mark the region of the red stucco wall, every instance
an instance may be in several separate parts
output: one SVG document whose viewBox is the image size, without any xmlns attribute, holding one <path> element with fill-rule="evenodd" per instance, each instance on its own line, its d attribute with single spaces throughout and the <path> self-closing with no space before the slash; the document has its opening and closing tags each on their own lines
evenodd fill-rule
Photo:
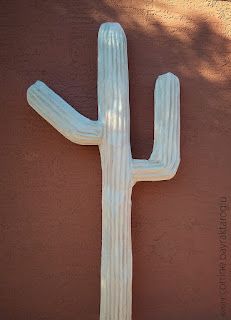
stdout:
<svg viewBox="0 0 231 320">
<path fill-rule="evenodd" d="M 226 209 L 227 234 L 226 247 L 226 290 L 225 300 L 226 318 L 222 317 L 218 275 L 221 251 L 218 231 L 221 213 L 221 196 L 230 205 L 231 122 L 230 87 L 230 21 L 231 3 L 227 1 L 197 0 L 140 1 L 136 0 L 106 1 L 33 1 L 1 1 L 0 47 L 1 169 L 1 207 L 0 320 L 96 320 L 99 316 L 101 222 L 101 178 L 100 161 L 97 147 L 75 145 L 65 139 L 43 120 L 26 103 L 26 92 L 28 86 L 40 78 L 82 113 L 92 119 L 97 118 L 97 34 L 100 23 L 107 21 L 119 21 L 123 26 L 127 35 L 130 77 L 131 123 L 131 138 L 133 157 L 146 159 L 150 155 L 153 139 L 153 87 L 156 76 L 170 70 L 179 76 L 181 83 L 181 139 L 182 161 L 176 177 L 168 182 L 138 183 L 133 191 L 132 223 L 134 266 L 133 297 L 133 320 L 140 320 L 196 320 L 231 319 L 231 298 L 230 267 L 231 263 L 230 222 L 230 210 Z"/>
</svg>

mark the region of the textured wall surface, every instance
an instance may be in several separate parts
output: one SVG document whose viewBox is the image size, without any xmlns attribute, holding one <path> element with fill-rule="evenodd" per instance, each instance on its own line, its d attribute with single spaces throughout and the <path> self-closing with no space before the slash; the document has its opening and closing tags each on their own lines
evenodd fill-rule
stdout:
<svg viewBox="0 0 231 320">
<path fill-rule="evenodd" d="M 97 147 L 75 145 L 65 139 L 28 107 L 26 100 L 26 89 L 37 79 L 42 80 L 86 116 L 92 119 L 97 118 L 97 93 L 96 89 L 97 61 L 97 32 L 101 23 L 107 21 L 117 21 L 122 24 L 127 36 L 130 78 L 131 126 L 132 153 L 134 158 L 148 158 L 152 149 L 153 135 L 153 91 L 154 81 L 159 74 L 170 71 L 179 76 L 181 83 L 181 164 L 175 179 L 164 182 L 141 182 L 134 187 L 132 198 L 132 224 L 134 275 L 133 284 L 133 320 L 181 320 L 231 319 L 231 283 L 230 279 L 231 251 L 231 224 L 230 201 L 231 125 L 230 86 L 231 76 L 230 67 L 231 5 L 230 1 L 194 0 L 143 1 L 139 0 L 102 1 L 42 1 L 1 1 L 0 26 L 0 74 L 1 142 L 0 247 L 0 318 L 6 320 L 96 320 L 99 316 L 101 221 L 101 174 L 99 153 Z M 226 290 L 221 291 L 219 282 L 221 263 L 225 266 L 223 270 Z M 222 215 L 225 226 L 223 230 L 223 241 L 219 233 Z"/>
</svg>

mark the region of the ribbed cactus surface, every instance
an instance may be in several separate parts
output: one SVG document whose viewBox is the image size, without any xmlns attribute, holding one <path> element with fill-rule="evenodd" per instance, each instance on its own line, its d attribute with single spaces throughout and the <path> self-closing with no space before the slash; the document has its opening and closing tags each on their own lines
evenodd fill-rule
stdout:
<svg viewBox="0 0 231 320">
<path fill-rule="evenodd" d="M 155 88 L 155 141 L 152 154 L 148 160 L 132 159 L 130 144 L 129 82 L 128 75 L 127 48 L 126 37 L 122 28 L 118 23 L 103 23 L 100 28 L 98 38 L 98 121 L 92 121 L 81 115 L 42 82 L 38 81 L 28 89 L 27 96 L 29 104 L 44 118 L 62 134 L 74 143 L 85 144 L 99 144 L 102 170 L 102 240 L 100 320 L 131 320 L 132 298 L 132 262 L 131 227 L 131 194 L 133 185 L 138 181 L 155 181 L 171 179 L 176 173 L 180 160 L 180 91 L 178 78 L 171 73 L 164 74 L 158 77 Z"/>
</svg>

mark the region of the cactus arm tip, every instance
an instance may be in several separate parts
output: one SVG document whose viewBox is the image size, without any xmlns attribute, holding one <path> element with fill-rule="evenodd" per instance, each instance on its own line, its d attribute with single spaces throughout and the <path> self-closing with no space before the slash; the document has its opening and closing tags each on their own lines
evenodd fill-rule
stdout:
<svg viewBox="0 0 231 320">
<path fill-rule="evenodd" d="M 58 131 L 64 136 L 71 141 L 75 143 L 87 145 L 96 145 L 100 144 L 101 140 L 102 132 L 102 126 L 100 122 L 91 120 L 85 117 L 73 108 L 58 95 L 41 81 L 37 81 L 27 89 L 27 100 L 30 106 L 48 122 Z"/>
<path fill-rule="evenodd" d="M 155 118 L 154 131 L 155 141 L 152 153 L 149 160 L 140 160 L 134 159 L 132 169 L 134 183 L 138 181 L 150 181 L 169 180 L 176 174 L 180 161 L 180 85 L 178 77 L 169 72 L 158 77 L 155 86 Z"/>
</svg>

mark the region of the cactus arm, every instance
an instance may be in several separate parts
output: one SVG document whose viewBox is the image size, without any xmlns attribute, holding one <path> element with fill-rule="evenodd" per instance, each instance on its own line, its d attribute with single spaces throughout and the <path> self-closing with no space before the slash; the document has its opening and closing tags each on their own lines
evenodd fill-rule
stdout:
<svg viewBox="0 0 231 320">
<path fill-rule="evenodd" d="M 159 76 L 156 82 L 155 89 L 155 118 L 154 131 L 155 141 L 152 154 L 148 160 L 143 160 L 133 159 L 132 173 L 134 183 L 138 181 L 150 181 L 169 180 L 176 174 L 180 161 L 180 88 L 179 79 L 171 73 L 166 73 L 166 74 Z"/>
<path fill-rule="evenodd" d="M 160 164 L 154 162 L 150 160 L 145 160 L 133 159 L 133 169 L 132 167 L 133 173 L 133 183 L 135 183 L 139 181 L 157 181 L 168 180 L 174 177 L 174 174 L 175 176 L 177 170 L 174 170 L 170 168 L 165 167 Z"/>
<path fill-rule="evenodd" d="M 27 93 L 27 98 L 28 102 L 32 108 L 36 111 L 57 130 L 64 136 L 71 141 L 75 143 L 87 145 L 96 145 L 100 144 L 101 140 L 102 132 L 102 126 L 100 122 L 91 120 L 85 117 L 73 108 L 58 95 L 42 82 L 38 81 L 28 88 Z"/>
</svg>

